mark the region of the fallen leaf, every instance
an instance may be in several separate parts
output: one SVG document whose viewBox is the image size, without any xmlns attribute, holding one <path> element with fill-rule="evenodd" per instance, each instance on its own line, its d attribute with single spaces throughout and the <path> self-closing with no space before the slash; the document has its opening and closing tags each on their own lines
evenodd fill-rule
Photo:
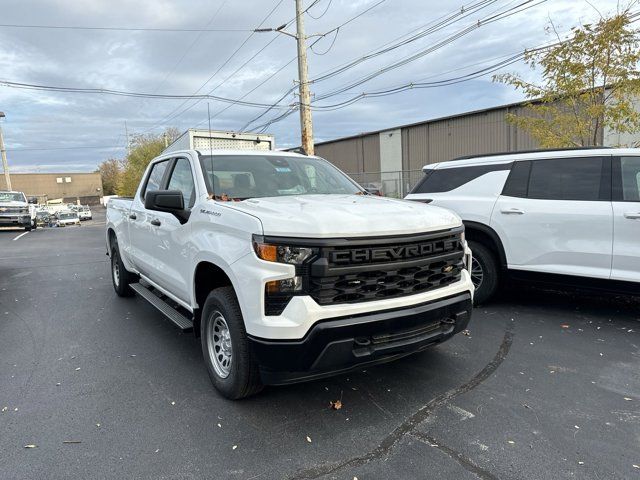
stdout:
<svg viewBox="0 0 640 480">
<path fill-rule="evenodd" d="M 15 409 L 14 407 L 14 411 L 17 412 L 18 410 L 17 406 Z"/>
<path fill-rule="evenodd" d="M 237 445 L 233 445 L 232 450 L 233 450 L 237 449 Z"/>
<path fill-rule="evenodd" d="M 219 423 L 216 425 L 220 428 L 222 428 L 221 424 Z"/>
<path fill-rule="evenodd" d="M 342 408 L 342 404 L 341 400 L 337 400 L 333 401 L 330 401 L 330 405 L 329 403 L 330 408 L 334 410 L 338 410 Z"/>
<path fill-rule="evenodd" d="M 624 397 L 624 400 L 627 401 L 632 401 L 632 398 L 626 397 Z"/>
<path fill-rule="evenodd" d="M 99 427 L 97 428 L 101 427 L 101 424 L 100 423 L 96 423 L 96 427 Z"/>
<path fill-rule="evenodd" d="M 311 438 L 308 436 L 307 435 L 306 440 L 309 444 L 310 443 L 312 442 Z"/>
<path fill-rule="evenodd" d="M 581 428 L 580 427 L 576 425 L 574 427 L 577 429 Z"/>
<path fill-rule="evenodd" d="M 561 324 L 561 328 L 566 329 L 570 328 L 570 325 L 566 324 Z"/>
<path fill-rule="evenodd" d="M 78 367 L 74 370 L 76 371 L 80 371 L 81 369 L 82 368 Z"/>
<path fill-rule="evenodd" d="M 578 461 L 578 465 L 584 465 L 584 462 L 580 461 Z"/>
<path fill-rule="evenodd" d="M 515 444 L 515 442 L 511 440 L 506 441 L 510 444 Z"/>
<path fill-rule="evenodd" d="M 37 448 L 37 445 L 33 444 L 28 444 L 23 447 L 25 448 L 31 449 L 33 448 Z"/>
<path fill-rule="evenodd" d="M 633 465 L 632 464 L 633 468 L 640 469 L 640 465 L 634 464 Z"/>
<path fill-rule="evenodd" d="M 470 336 L 470 331 L 467 329 L 466 329 L 462 331 L 463 335 L 468 336 Z"/>
<path fill-rule="evenodd" d="M 157 453 L 161 450 L 157 449 L 156 448 L 155 453 Z"/>
<path fill-rule="evenodd" d="M 171 405 L 175 405 L 175 401 L 173 401 L 172 400 Z"/>
<path fill-rule="evenodd" d="M 9 409 L 8 408 L 6 405 L 5 407 L 3 407 L 1 411 L 4 412 L 5 412 Z"/>
</svg>

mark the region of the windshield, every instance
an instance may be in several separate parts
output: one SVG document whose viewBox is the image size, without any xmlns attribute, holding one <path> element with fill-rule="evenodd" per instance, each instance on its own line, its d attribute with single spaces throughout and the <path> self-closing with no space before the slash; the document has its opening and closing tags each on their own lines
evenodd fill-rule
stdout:
<svg viewBox="0 0 640 480">
<path fill-rule="evenodd" d="M 251 155 L 218 155 L 200 157 L 202 167 L 209 192 L 219 198 L 238 199 L 313 194 L 358 194 L 362 192 L 354 182 L 327 161 L 321 159 L 306 157 L 269 156 Z"/>
<path fill-rule="evenodd" d="M 72 219 L 77 218 L 77 214 L 73 213 L 62 213 L 60 214 L 59 215 L 59 219 L 63 220 L 68 219 Z"/>
<path fill-rule="evenodd" d="M 23 193 L 19 192 L 0 192 L 0 202 L 26 202 L 26 199 Z"/>
</svg>

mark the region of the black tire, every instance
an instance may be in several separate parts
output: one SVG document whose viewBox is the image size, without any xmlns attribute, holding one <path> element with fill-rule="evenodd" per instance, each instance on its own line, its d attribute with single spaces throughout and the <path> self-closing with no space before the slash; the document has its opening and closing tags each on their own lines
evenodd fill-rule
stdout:
<svg viewBox="0 0 640 480">
<path fill-rule="evenodd" d="M 28 232 L 32 230 L 32 227 L 30 226 L 26 226 L 25 229 L 26 232 Z"/>
<path fill-rule="evenodd" d="M 260 392 L 263 388 L 260 378 L 258 366 L 252 354 L 247 336 L 241 311 L 233 287 L 222 287 L 214 290 L 209 294 L 203 307 L 201 323 L 201 341 L 204 360 L 211 380 L 214 386 L 224 397 L 234 400 L 244 398 Z M 230 340 L 231 349 L 226 351 Z M 226 339 L 226 346 L 221 345 Z M 213 339 L 217 336 L 218 340 Z"/>
<path fill-rule="evenodd" d="M 111 252 L 111 273 L 112 281 L 116 294 L 121 297 L 130 297 L 134 295 L 134 292 L 129 285 L 136 282 L 137 280 L 136 276 L 130 272 L 126 270 L 120 256 L 118 247 L 116 242 L 114 242 Z"/>
<path fill-rule="evenodd" d="M 474 296 L 474 304 L 478 305 L 489 301 L 496 292 L 498 288 L 500 279 L 500 272 L 495 254 L 483 244 L 475 241 L 469 240 L 469 246 L 472 251 L 473 261 L 471 271 L 472 275 L 472 279 L 476 288 Z M 478 275 L 474 275 L 474 268 L 479 268 L 483 277 L 478 278 Z"/>
</svg>

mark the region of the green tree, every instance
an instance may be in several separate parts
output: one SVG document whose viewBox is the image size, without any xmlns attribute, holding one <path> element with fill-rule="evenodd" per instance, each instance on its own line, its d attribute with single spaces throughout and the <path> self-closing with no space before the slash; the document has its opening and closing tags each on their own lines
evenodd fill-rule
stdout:
<svg viewBox="0 0 640 480">
<path fill-rule="evenodd" d="M 109 159 L 101 163 L 95 172 L 100 173 L 102 181 L 103 191 L 103 195 L 112 195 L 116 194 L 117 188 L 122 170 L 122 161 L 114 158 L 113 159 Z"/>
<path fill-rule="evenodd" d="M 159 135 L 140 135 L 134 136 L 130 144 L 130 150 L 124 162 L 124 166 L 117 189 L 118 194 L 122 196 L 133 196 L 135 193 L 144 172 L 151 160 L 160 154 L 165 149 L 165 136 L 169 143 L 173 142 L 178 136 L 178 131 L 172 128 Z"/>
<path fill-rule="evenodd" d="M 541 71 L 541 82 L 533 83 L 516 74 L 494 75 L 494 81 L 509 84 L 522 91 L 529 101 L 526 115 L 507 114 L 507 120 L 528 133 L 545 148 L 601 145 L 605 128 L 615 133 L 634 133 L 640 131 L 640 115 L 634 107 L 634 101 L 640 100 L 640 74 L 638 70 L 640 38 L 639 31 L 633 24 L 638 15 L 630 12 L 631 5 L 624 10 L 610 17 L 603 17 L 595 24 L 586 24 L 572 30 L 571 38 L 562 40 L 551 22 L 548 32 L 556 37 L 557 42 L 549 47 L 526 52 L 525 61 L 532 69 Z"/>
</svg>

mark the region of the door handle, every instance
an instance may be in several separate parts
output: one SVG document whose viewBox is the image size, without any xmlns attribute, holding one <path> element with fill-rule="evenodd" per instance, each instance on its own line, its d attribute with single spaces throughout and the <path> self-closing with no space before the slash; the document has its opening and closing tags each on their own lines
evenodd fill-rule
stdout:
<svg viewBox="0 0 640 480">
<path fill-rule="evenodd" d="M 624 217 L 628 219 L 640 219 L 640 213 L 636 213 L 626 212 L 628 213 L 624 213 Z"/>
<path fill-rule="evenodd" d="M 514 214 L 521 215 L 525 213 L 524 211 L 516 208 L 513 208 L 509 209 L 505 209 L 501 210 L 501 213 L 504 214 Z"/>
<path fill-rule="evenodd" d="M 150 221 L 151 225 L 158 226 L 162 225 L 161 224 L 160 220 L 158 219 L 154 219 Z"/>
<path fill-rule="evenodd" d="M 131 220 L 135 220 L 137 219 L 137 215 L 133 213 L 129 215 L 129 217 Z"/>
</svg>

